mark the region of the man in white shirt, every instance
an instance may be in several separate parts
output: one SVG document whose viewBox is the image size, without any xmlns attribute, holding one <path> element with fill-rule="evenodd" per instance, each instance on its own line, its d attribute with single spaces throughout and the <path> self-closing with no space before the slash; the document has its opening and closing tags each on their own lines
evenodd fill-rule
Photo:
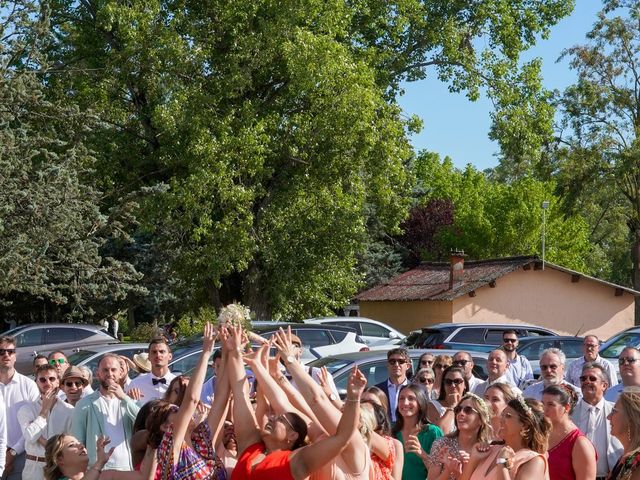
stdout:
<svg viewBox="0 0 640 480">
<path fill-rule="evenodd" d="M 485 392 L 488 387 L 495 383 L 507 383 L 515 394 L 520 394 L 521 392 L 517 385 L 513 384 L 508 377 L 507 372 L 510 367 L 506 353 L 500 349 L 496 349 L 489 353 L 489 356 L 487 360 L 487 365 L 488 379 L 485 381 L 477 385 L 473 392 L 478 396 L 483 397 Z"/>
<path fill-rule="evenodd" d="M 468 382 L 469 386 L 469 391 L 473 392 L 477 386 L 483 382 L 483 380 L 474 376 L 473 373 L 473 369 L 475 365 L 472 356 L 468 352 L 464 351 L 460 351 L 454 355 L 452 365 L 459 367 L 463 369 L 465 378 Z"/>
<path fill-rule="evenodd" d="M 40 392 L 40 399 L 36 402 L 32 402 L 22 405 L 18 411 L 18 419 L 25 441 L 26 460 L 22 475 L 23 480 L 44 480 L 43 468 L 46 464 L 45 455 L 45 446 L 48 439 L 53 436 L 69 430 L 71 414 L 73 407 L 58 398 L 57 394 L 59 382 L 57 369 L 52 365 L 45 365 L 38 368 L 36 375 L 36 383 Z"/>
<path fill-rule="evenodd" d="M 72 415 L 71 432 L 86 448 L 89 459 L 89 465 L 93 465 L 97 459 L 96 441 L 99 436 L 103 435 L 110 438 L 109 449 L 113 447 L 114 451 L 104 468 L 108 469 L 129 471 L 133 469 L 131 458 L 131 439 L 134 421 L 140 407 L 133 399 L 126 395 L 119 384 L 119 380 L 123 374 L 118 355 L 112 354 L 104 354 L 98 365 L 96 375 L 101 384 L 99 390 L 81 399 L 77 404 Z"/>
<path fill-rule="evenodd" d="M 388 399 L 389 407 L 389 412 L 392 422 L 396 422 L 396 412 L 399 393 L 402 387 L 408 384 L 407 372 L 412 365 L 411 360 L 406 349 L 402 348 L 395 348 L 387 351 L 387 367 L 389 376 L 387 380 L 375 385 L 385 393 Z"/>
<path fill-rule="evenodd" d="M 540 401 L 542 400 L 542 392 L 547 386 L 563 384 L 567 386 L 576 392 L 580 396 L 582 395 L 580 390 L 575 386 L 568 382 L 564 379 L 566 356 L 559 348 L 548 348 L 541 353 L 540 360 L 540 368 L 542 381 L 532 384 L 524 390 L 523 395 L 526 398 L 533 398 Z"/>
<path fill-rule="evenodd" d="M 142 374 L 132 380 L 127 389 L 127 392 L 133 389 L 139 389 L 143 397 L 139 401 L 140 406 L 151 400 L 163 398 L 167 390 L 170 383 L 176 376 L 169 371 L 168 365 L 172 358 L 171 350 L 164 337 L 153 338 L 149 345 L 148 354 L 148 358 L 151 364 L 151 373 Z"/>
<path fill-rule="evenodd" d="M 48 360 L 49 364 L 55 367 L 58 373 L 58 378 L 62 378 L 64 373 L 69 366 L 68 360 L 64 352 L 58 350 L 51 352 L 48 356 Z"/>
<path fill-rule="evenodd" d="M 517 348 L 519 344 L 519 340 L 515 330 L 507 330 L 503 332 L 503 342 L 502 349 L 506 354 L 509 365 L 506 374 L 510 384 L 520 388 L 528 381 L 534 379 L 532 368 L 528 359 L 524 356 L 517 353 Z"/>
<path fill-rule="evenodd" d="M 640 386 L 640 351 L 633 347 L 625 347 L 621 352 L 618 359 L 621 382 L 612 387 L 608 388 L 605 394 L 605 399 L 612 402 L 615 402 L 625 386 Z"/>
<path fill-rule="evenodd" d="M 2 477 L 4 471 L 7 447 L 7 443 L 6 414 L 4 403 L 0 397 L 0 477 Z"/>
<path fill-rule="evenodd" d="M 587 362 L 594 362 L 599 364 L 605 369 L 610 380 L 609 387 L 612 387 L 618 384 L 617 375 L 613 365 L 607 360 L 601 357 L 599 354 L 600 343 L 598 337 L 594 335 L 588 335 L 584 337 L 583 346 L 583 357 L 574 360 L 567 368 L 566 379 L 574 385 L 580 387 L 580 378 L 582 374 L 582 367 Z"/>
<path fill-rule="evenodd" d="M 619 440 L 611 435 L 611 426 L 608 417 L 615 404 L 604 399 L 604 393 L 608 386 L 608 374 L 603 366 L 595 362 L 588 362 L 583 365 L 583 369 L 580 378 L 582 389 L 583 398 L 577 402 L 572 414 L 573 421 L 593 444 L 598 454 L 596 469 L 596 479 L 605 478 L 610 470 L 614 467 L 618 459 L 623 454 L 623 448 Z"/>
<path fill-rule="evenodd" d="M 37 401 L 39 397 L 39 391 L 34 381 L 16 371 L 14 367 L 16 360 L 15 340 L 11 337 L 0 337 L 0 395 L 4 402 L 6 414 L 7 443 L 4 476 L 5 480 L 20 480 L 25 461 L 24 438 L 18 420 L 17 413 L 20 407 L 26 403 Z"/>
</svg>

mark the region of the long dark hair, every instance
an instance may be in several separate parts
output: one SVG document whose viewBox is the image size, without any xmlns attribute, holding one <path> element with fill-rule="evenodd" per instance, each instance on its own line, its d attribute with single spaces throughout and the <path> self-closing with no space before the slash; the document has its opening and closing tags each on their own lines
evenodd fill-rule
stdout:
<svg viewBox="0 0 640 480">
<path fill-rule="evenodd" d="M 148 445 L 152 448 L 156 450 L 159 446 L 165 433 L 162 429 L 163 424 L 166 422 L 170 414 L 178 411 L 178 407 L 164 400 L 159 400 L 157 404 L 152 407 L 146 419 L 145 426 L 148 433 Z"/>
<path fill-rule="evenodd" d="M 415 394 L 418 405 L 418 421 L 417 425 L 420 430 L 430 424 L 430 423 L 427 417 L 427 407 L 429 402 L 426 391 L 422 386 L 414 384 L 408 384 L 400 389 L 399 396 L 406 389 L 410 390 Z M 396 408 L 396 418 L 397 420 L 393 427 L 392 433 L 395 435 L 403 429 L 404 425 L 404 420 L 397 407 Z"/>
<path fill-rule="evenodd" d="M 460 373 L 464 382 L 465 387 L 463 395 L 469 391 L 469 385 L 468 381 L 465 377 L 465 374 L 463 369 L 459 367 L 455 366 L 449 366 L 444 370 L 441 378 L 441 382 L 439 391 L 439 395 L 437 400 L 440 401 L 444 400 L 447 396 L 445 388 L 445 379 L 449 373 Z"/>
<path fill-rule="evenodd" d="M 371 405 L 374 415 L 376 421 L 376 425 L 375 432 L 380 435 L 384 435 L 389 436 L 391 433 L 391 423 L 389 417 L 385 408 L 381 405 L 371 401 L 363 401 L 362 404 L 366 404 Z"/>
<path fill-rule="evenodd" d="M 295 450 L 306 445 L 306 439 L 308 430 L 307 425 L 303 418 L 297 414 L 293 412 L 287 412 L 283 414 L 293 429 L 298 435 L 298 437 L 291 447 L 291 450 Z"/>
</svg>

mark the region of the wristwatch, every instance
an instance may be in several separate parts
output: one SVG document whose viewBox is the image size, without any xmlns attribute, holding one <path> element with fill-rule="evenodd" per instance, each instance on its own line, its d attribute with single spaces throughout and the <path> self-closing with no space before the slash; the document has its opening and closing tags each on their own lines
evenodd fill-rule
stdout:
<svg viewBox="0 0 640 480">
<path fill-rule="evenodd" d="M 17 456 L 17 453 L 15 449 L 11 448 L 10 447 L 7 451 L 10 455 L 14 457 Z"/>
<path fill-rule="evenodd" d="M 508 470 L 510 470 L 512 466 L 511 459 L 509 458 L 500 457 L 496 459 L 496 465 L 502 465 Z"/>
<path fill-rule="evenodd" d="M 329 399 L 332 401 L 336 401 L 338 398 L 336 394 L 335 393 L 331 393 L 329 396 Z"/>
<path fill-rule="evenodd" d="M 292 355 L 288 355 L 285 360 L 286 360 L 287 363 L 295 363 L 296 360 L 294 356 Z"/>
</svg>

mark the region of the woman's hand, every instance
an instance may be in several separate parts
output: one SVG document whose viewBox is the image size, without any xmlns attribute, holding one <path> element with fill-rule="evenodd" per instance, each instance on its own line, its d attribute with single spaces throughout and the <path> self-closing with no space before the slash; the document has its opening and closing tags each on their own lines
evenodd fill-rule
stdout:
<svg viewBox="0 0 640 480">
<path fill-rule="evenodd" d="M 216 338 L 217 336 L 217 332 L 214 326 L 209 322 L 207 322 L 204 327 L 203 344 L 203 352 L 212 352 L 214 347 Z"/>
<path fill-rule="evenodd" d="M 417 455 L 422 459 L 426 459 L 426 454 L 423 449 L 416 435 L 408 435 L 405 441 L 405 452 L 409 453 L 413 453 Z"/>
<path fill-rule="evenodd" d="M 444 460 L 444 466 L 443 470 L 449 474 L 452 474 L 457 477 L 462 474 L 463 464 L 464 462 L 457 458 L 452 456 L 447 456 Z"/>
<path fill-rule="evenodd" d="M 491 444 L 484 442 L 479 442 L 475 444 L 475 445 L 471 453 L 470 458 L 480 461 L 486 459 L 490 455 L 491 449 Z"/>
<path fill-rule="evenodd" d="M 291 327 L 289 326 L 286 331 L 281 328 L 279 330 L 274 336 L 274 343 L 281 357 L 285 359 L 289 356 L 296 356 L 296 352 L 295 347 L 292 342 L 291 335 Z"/>
<path fill-rule="evenodd" d="M 453 393 L 449 393 L 446 398 L 447 402 L 450 407 L 454 407 L 457 406 L 460 401 L 461 397 L 460 393 L 459 392 L 455 392 Z"/>
<path fill-rule="evenodd" d="M 111 441 L 109 437 L 101 435 L 97 438 L 96 442 L 97 458 L 96 462 L 93 466 L 99 470 L 102 470 L 110 458 L 114 451 L 115 447 L 110 448 L 107 452 L 105 448 Z"/>
<path fill-rule="evenodd" d="M 223 352 L 227 353 L 232 352 L 243 352 L 242 333 L 241 327 L 235 327 L 230 325 L 221 328 L 221 337 Z"/>
<path fill-rule="evenodd" d="M 357 365 L 355 365 L 349 377 L 347 388 L 347 400 L 359 400 L 367 384 L 367 380 L 363 373 L 357 368 Z"/>
</svg>

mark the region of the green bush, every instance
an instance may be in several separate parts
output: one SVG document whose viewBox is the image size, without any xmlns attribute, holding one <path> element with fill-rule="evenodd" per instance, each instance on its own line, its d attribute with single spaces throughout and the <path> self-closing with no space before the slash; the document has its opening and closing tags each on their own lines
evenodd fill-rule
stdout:
<svg viewBox="0 0 640 480">
<path fill-rule="evenodd" d="M 132 342 L 136 342 L 147 343 L 155 337 L 162 335 L 161 329 L 155 328 L 153 324 L 145 323 L 141 323 L 131 330 L 129 336 Z"/>
<path fill-rule="evenodd" d="M 185 338 L 196 335 L 202 335 L 204 328 L 205 322 L 215 323 L 217 318 L 215 310 L 211 307 L 202 307 L 195 313 L 191 312 L 183 315 L 178 320 L 175 327 L 176 332 L 179 338 Z"/>
</svg>

